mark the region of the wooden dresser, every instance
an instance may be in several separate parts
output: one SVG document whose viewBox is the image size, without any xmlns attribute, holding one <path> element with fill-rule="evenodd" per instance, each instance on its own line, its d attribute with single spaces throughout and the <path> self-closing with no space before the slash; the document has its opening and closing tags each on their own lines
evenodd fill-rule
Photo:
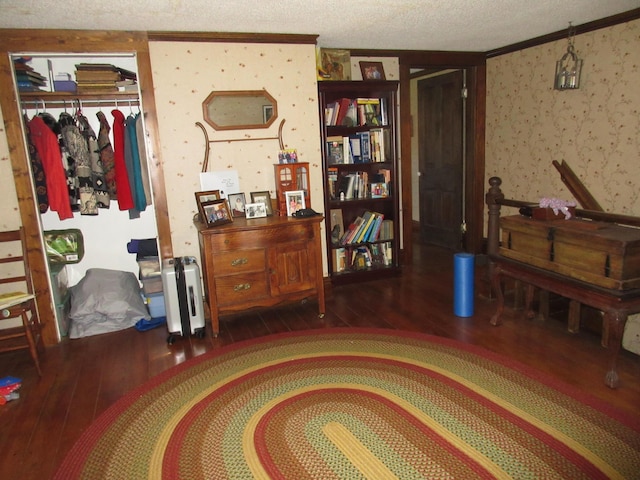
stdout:
<svg viewBox="0 0 640 480">
<path fill-rule="evenodd" d="M 198 233 L 206 299 L 210 309 L 213 335 L 217 336 L 219 332 L 219 316 L 239 312 L 256 307 L 269 307 L 282 303 L 316 297 L 320 316 L 324 315 L 325 307 L 320 230 L 321 216 L 302 218 L 271 216 L 255 219 L 236 218 L 232 223 L 207 229 L 201 222 L 195 222 Z"/>
</svg>

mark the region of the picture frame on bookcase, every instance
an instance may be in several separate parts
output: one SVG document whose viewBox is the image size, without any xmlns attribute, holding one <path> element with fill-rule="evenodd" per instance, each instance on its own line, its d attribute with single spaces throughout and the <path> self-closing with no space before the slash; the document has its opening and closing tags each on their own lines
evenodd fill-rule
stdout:
<svg viewBox="0 0 640 480">
<path fill-rule="evenodd" d="M 287 208 L 287 216 L 291 216 L 299 210 L 306 208 L 305 196 L 303 190 L 296 190 L 294 191 L 289 191 L 285 192 L 285 196 Z"/>
<path fill-rule="evenodd" d="M 379 81 L 386 80 L 383 64 L 382 62 L 376 62 L 360 61 L 359 63 L 362 75 L 363 81 Z"/>
<path fill-rule="evenodd" d="M 318 65 L 318 80 L 351 80 L 351 65 L 350 50 L 320 48 L 320 65 Z"/>
<path fill-rule="evenodd" d="M 257 192 L 250 192 L 251 203 L 263 203 L 265 206 L 267 216 L 273 215 L 273 211 L 271 197 L 269 191 L 261 191 Z"/>
</svg>

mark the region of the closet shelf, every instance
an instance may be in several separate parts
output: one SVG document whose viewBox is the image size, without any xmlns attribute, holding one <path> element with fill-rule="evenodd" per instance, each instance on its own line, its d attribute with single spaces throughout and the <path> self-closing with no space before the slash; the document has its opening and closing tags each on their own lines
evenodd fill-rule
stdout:
<svg viewBox="0 0 640 480">
<path fill-rule="evenodd" d="M 35 91 L 22 91 L 18 93 L 22 104 L 41 104 L 44 102 L 45 106 L 51 103 L 67 103 L 70 105 L 74 102 L 80 101 L 85 106 L 114 105 L 121 102 L 123 106 L 129 104 L 138 105 L 139 99 L 138 92 L 88 93 L 81 94 L 74 92 L 57 92 Z"/>
</svg>

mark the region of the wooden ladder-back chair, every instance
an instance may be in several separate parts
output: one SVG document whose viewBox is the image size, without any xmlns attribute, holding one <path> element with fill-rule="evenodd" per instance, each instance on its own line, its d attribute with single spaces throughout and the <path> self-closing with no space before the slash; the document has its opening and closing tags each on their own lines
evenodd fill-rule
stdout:
<svg viewBox="0 0 640 480">
<path fill-rule="evenodd" d="M 22 349 L 28 349 L 36 366 L 39 375 L 42 375 L 39 359 L 39 352 L 42 348 L 41 328 L 34 295 L 28 260 L 24 228 L 22 227 L 18 230 L 0 232 L 0 328 L 11 319 L 21 318 L 22 326 L 12 326 L 0 329 L 0 353 Z"/>
</svg>

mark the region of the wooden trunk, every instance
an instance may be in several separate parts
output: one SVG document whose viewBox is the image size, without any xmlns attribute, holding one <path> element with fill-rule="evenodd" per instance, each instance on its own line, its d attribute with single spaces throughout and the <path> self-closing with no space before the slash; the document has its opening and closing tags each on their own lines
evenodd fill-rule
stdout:
<svg viewBox="0 0 640 480">
<path fill-rule="evenodd" d="M 499 251 L 500 255 L 540 268 L 551 271 L 601 287 L 614 290 L 626 290 L 640 288 L 640 229 L 602 222 L 577 219 L 563 220 L 537 220 L 517 215 L 501 218 L 501 245 Z"/>
</svg>

